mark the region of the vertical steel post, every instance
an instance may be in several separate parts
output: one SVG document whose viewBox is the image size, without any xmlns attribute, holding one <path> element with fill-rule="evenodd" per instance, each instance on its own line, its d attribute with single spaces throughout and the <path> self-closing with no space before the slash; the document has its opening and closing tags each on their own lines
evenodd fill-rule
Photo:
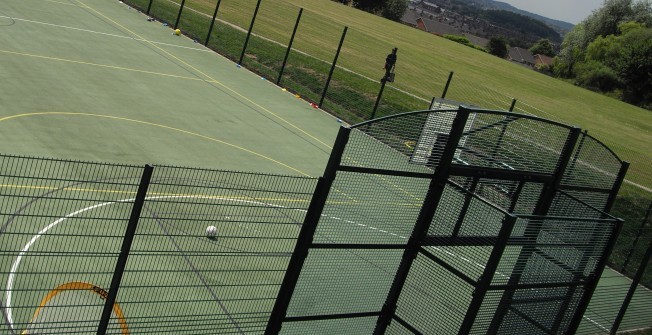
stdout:
<svg viewBox="0 0 652 335">
<path fill-rule="evenodd" d="M 301 270 L 306 259 L 314 237 L 315 232 L 328 197 L 330 190 L 335 179 L 337 170 L 341 162 L 342 156 L 350 135 L 351 129 L 346 127 L 341 127 L 332 151 L 323 177 L 319 179 L 316 189 L 310 204 L 296 244 L 286 272 L 265 330 L 265 335 L 275 335 L 280 332 L 284 320 L 294 291 L 298 281 Z"/>
<path fill-rule="evenodd" d="M 153 172 L 153 167 L 147 164 L 144 169 L 134 202 L 119 256 L 117 261 L 108 293 L 105 302 L 100 322 L 97 331 L 97 335 L 105 335 L 107 330 L 113 307 L 115 303 L 122 278 L 136 230 L 140 216 L 145 200 Z"/>
<path fill-rule="evenodd" d="M 150 0 L 146 11 L 146 14 L 149 16 L 153 1 L 154 0 Z"/>
<path fill-rule="evenodd" d="M 183 1 L 181 2 L 177 17 L 174 26 L 175 31 L 178 27 L 178 26 L 183 9 L 185 4 L 185 0 L 181 0 Z"/>
<path fill-rule="evenodd" d="M 554 172 L 552 181 L 544 184 L 542 191 L 537 204 L 534 210 L 534 214 L 542 216 L 546 215 L 552 204 L 572 155 L 574 149 L 579 137 L 581 130 L 574 127 L 570 129 L 563 148 L 559 156 L 556 170 Z M 513 290 L 504 292 L 499 303 L 498 308 L 490 324 L 488 332 L 493 333 L 497 332 L 510 307 L 515 292 Z M 532 245 L 528 245 L 523 247 L 515 263 L 515 267 L 523 267 L 536 249 Z M 523 236 L 527 236 L 532 239 L 536 240 L 540 234 L 541 226 L 530 222 L 525 229 Z M 507 286 L 515 286 L 520 282 L 522 273 L 513 273 L 509 278 Z"/>
<path fill-rule="evenodd" d="M 470 205 L 479 182 L 479 177 L 474 177 L 472 180 L 468 190 L 469 193 L 464 193 L 465 199 L 463 204 L 459 212 L 458 218 L 451 234 L 452 237 L 458 237 L 460 231 Z"/>
<path fill-rule="evenodd" d="M 611 329 L 611 334 L 616 334 L 635 292 L 645 272 L 647 266 L 652 256 L 652 240 L 650 243 L 645 254 L 633 279 L 629 289 L 622 306 L 615 320 Z"/>
<path fill-rule="evenodd" d="M 509 109 L 510 112 L 513 112 L 514 109 L 517 101 L 516 99 L 512 99 L 511 105 Z"/>
<path fill-rule="evenodd" d="M 580 323 L 600 279 L 602 273 L 610 255 L 616 243 L 622 227 L 622 221 L 618 221 L 618 225 L 610 235 L 611 239 L 601 258 L 596 266 L 597 270 L 594 277 L 588 278 L 586 286 L 577 308 L 576 313 L 571 321 L 570 330 L 574 333 Z M 613 202 L 623 182 L 630 163 L 623 162 L 612 188 L 609 198 L 605 206 L 605 211 L 609 211 L 613 205 Z M 560 323 L 564 316 L 566 308 L 571 298 L 575 293 L 578 288 L 574 287 L 569 289 L 567 295 L 567 299 L 563 304 L 556 318 L 556 324 Z M 588 255 L 584 254 L 579 264 L 587 264 L 591 258 Z M 592 246 L 596 241 L 597 236 L 594 230 L 592 236 L 589 242 Z M 573 280 L 577 281 L 581 279 L 581 275 L 575 274 Z"/>
<path fill-rule="evenodd" d="M 345 26 L 338 46 L 336 53 L 329 72 L 320 100 L 318 106 L 321 108 L 323 104 L 328 88 L 337 63 L 338 58 L 348 30 L 348 26 Z"/>
<path fill-rule="evenodd" d="M 430 102 L 428 110 L 433 110 L 434 105 L 436 101 L 436 97 L 434 97 L 430 100 L 432 101 Z"/>
<path fill-rule="evenodd" d="M 609 257 L 616 243 L 618 236 L 622 230 L 623 222 L 622 220 L 618 219 L 612 232 L 610 235 L 610 239 L 604 251 L 604 253 L 595 266 L 597 270 L 593 278 L 588 278 L 588 282 L 585 286 L 585 290 L 577 305 L 578 306 L 574 315 L 571 320 L 567 330 L 567 334 L 575 334 L 582 320 L 588 306 L 591 298 L 606 266 Z M 560 313 L 564 313 L 566 311 L 561 310 Z M 577 290 L 577 287 L 572 288 Z"/>
<path fill-rule="evenodd" d="M 432 176 L 428 190 L 424 200 L 416 223 L 409 239 L 386 299 L 376 323 L 373 335 L 384 335 L 391 321 L 394 317 L 398 301 L 406 281 L 412 265 L 418 254 L 422 241 L 426 236 L 431 223 L 442 198 L 450 174 L 450 170 L 459 142 L 462 137 L 470 112 L 467 108 L 461 106 L 455 118 L 439 164 L 436 168 Z"/>
<path fill-rule="evenodd" d="M 603 211 L 610 213 L 615 202 L 618 193 L 624 181 L 625 177 L 631 163 L 625 161 L 621 163 L 621 167 L 615 180 L 608 198 Z"/>
<path fill-rule="evenodd" d="M 372 113 L 369 119 L 369 120 L 373 120 L 374 119 L 380 102 L 386 85 L 386 80 L 383 78 L 381 81 L 381 85 L 380 90 L 377 96 L 374 107 L 373 108 Z"/>
<path fill-rule="evenodd" d="M 204 45 L 207 46 L 209 46 L 208 45 L 212 31 L 214 27 L 214 25 L 219 9 L 221 2 L 221 0 L 218 0 L 215 8 L 214 12 L 209 29 L 207 35 Z"/>
<path fill-rule="evenodd" d="M 470 333 L 482 304 L 493 279 L 510 237 L 518 217 L 508 214 L 503 220 L 503 224 L 499 233 L 497 239 L 482 275 L 475 287 L 473 294 L 473 298 L 465 314 L 465 317 L 458 332 L 459 335 L 465 335 Z"/>
<path fill-rule="evenodd" d="M 568 169 L 569 173 L 572 174 L 573 170 L 574 170 L 580 155 L 584 146 L 585 141 L 588 136 L 588 130 L 584 130 L 586 131 L 583 131 L 576 150 L 575 149 L 575 153 L 573 156 L 572 161 Z"/>
<path fill-rule="evenodd" d="M 284 71 L 295 37 L 302 16 L 303 8 L 300 8 L 295 24 L 293 30 L 290 40 L 288 44 L 287 48 L 281 68 L 279 72 L 278 78 L 276 84 L 279 85 L 281 81 Z"/>
<path fill-rule="evenodd" d="M 258 0 L 255 9 L 248 31 L 238 63 L 238 65 L 242 65 L 242 63 L 247 47 L 250 38 L 259 9 L 262 0 Z"/>
<path fill-rule="evenodd" d="M 449 75 L 443 92 L 441 98 L 444 99 L 445 99 L 450 85 L 454 74 L 455 73 L 451 71 Z"/>
</svg>

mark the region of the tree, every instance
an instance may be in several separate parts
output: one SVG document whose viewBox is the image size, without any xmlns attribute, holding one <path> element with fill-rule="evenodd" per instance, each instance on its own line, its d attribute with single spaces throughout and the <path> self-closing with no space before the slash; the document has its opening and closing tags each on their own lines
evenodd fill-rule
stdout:
<svg viewBox="0 0 652 335">
<path fill-rule="evenodd" d="M 403 15 L 408 6 L 408 0 L 359 0 L 353 2 L 354 7 L 371 13 L 378 14 L 388 19 L 400 22 Z"/>
<path fill-rule="evenodd" d="M 585 87 L 605 92 L 609 92 L 617 88 L 622 89 L 622 99 L 627 102 L 642 106 L 652 107 L 652 29 L 635 22 L 626 22 L 619 25 L 618 34 L 614 34 L 604 37 L 600 36 L 590 43 L 585 54 L 585 59 L 577 63 L 574 70 L 576 84 Z"/>
<path fill-rule="evenodd" d="M 539 41 L 532 46 L 529 50 L 533 55 L 540 54 L 552 57 L 555 55 L 553 46 L 549 39 L 540 39 Z"/>
<path fill-rule="evenodd" d="M 574 74 L 573 69 L 576 63 L 584 61 L 585 51 L 592 42 L 601 36 L 604 37 L 619 34 L 618 28 L 621 23 L 630 21 L 640 23 L 648 27 L 652 27 L 652 5 L 649 0 L 642 0 L 635 2 L 632 0 L 605 0 L 603 7 L 595 11 L 583 21 L 574 27 L 572 31 L 566 34 L 554 69 L 557 76 L 571 78 Z"/>
<path fill-rule="evenodd" d="M 505 58 L 506 57 L 508 52 L 507 45 L 505 41 L 502 37 L 492 37 L 489 42 L 488 45 L 488 52 L 491 54 L 501 58 Z"/>
<path fill-rule="evenodd" d="M 381 8 L 385 4 L 386 0 L 379 0 L 381 1 L 373 0 L 358 0 L 353 3 L 354 7 L 359 9 L 373 13 L 374 13 Z"/>
<path fill-rule="evenodd" d="M 395 21 L 400 22 L 403 15 L 408 6 L 408 0 L 386 0 L 384 5 L 381 11 L 381 15 L 386 18 Z"/>
</svg>

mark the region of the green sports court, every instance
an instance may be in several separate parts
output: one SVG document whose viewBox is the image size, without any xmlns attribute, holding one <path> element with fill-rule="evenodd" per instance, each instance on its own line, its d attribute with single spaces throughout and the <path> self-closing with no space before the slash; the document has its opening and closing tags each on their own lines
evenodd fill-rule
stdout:
<svg viewBox="0 0 652 335">
<path fill-rule="evenodd" d="M 609 269 L 600 272 L 600 251 L 608 248 L 610 233 L 617 231 L 618 221 L 595 208 L 607 199 L 591 193 L 603 187 L 601 178 L 617 179 L 620 159 L 595 159 L 584 154 L 608 152 L 598 141 L 576 132 L 587 144 L 566 146 L 573 128 L 528 116 L 512 117 L 500 111 L 470 110 L 467 120 L 456 122 L 457 111 L 416 112 L 348 128 L 337 118 L 315 108 L 300 96 L 219 55 L 117 0 L 6 0 L 0 3 L 0 165 L 2 326 L 2 334 L 91 334 L 103 326 L 109 334 L 352 334 L 372 333 L 383 321 L 386 334 L 456 334 L 464 328 L 469 333 L 515 333 L 527 329 L 543 334 L 575 325 L 583 334 L 603 333 L 610 318 L 590 310 L 577 314 L 584 292 L 602 274 L 599 286 L 626 284 L 629 279 Z M 577 187 L 547 205 L 559 211 L 552 218 L 531 217 L 523 213 L 537 208 L 535 197 L 559 167 L 555 160 L 566 151 L 573 170 L 557 183 Z M 520 287 L 511 280 L 552 270 L 546 261 L 573 274 L 571 286 L 553 275 L 542 282 L 535 278 Z M 451 177 L 451 185 L 441 186 L 439 207 L 426 209 L 432 174 Z M 410 244 L 415 221 L 422 222 L 428 209 L 435 223 L 426 231 L 420 250 Z M 513 141 L 493 151 L 493 159 L 462 149 L 487 145 Z M 395 278 L 405 266 L 406 249 L 417 253 L 397 290 Z M 457 134 L 456 147 L 450 139 L 424 135 L 429 128 Z M 634 329 L 645 327 L 645 321 L 626 317 L 622 327 Z M 546 234 L 526 241 L 531 223 Z M 564 235 L 572 233 L 594 238 L 594 246 Z M 590 304 L 609 305 L 612 297 L 596 295 Z M 518 302 L 529 306 L 523 311 L 500 309 Z M 636 300 L 652 300 L 650 291 L 637 290 Z M 480 175 L 465 166 L 484 166 L 491 174 Z M 563 217 L 563 209 L 574 210 L 583 218 Z M 448 156 L 452 171 L 437 168 Z M 215 239 L 205 237 L 208 226 L 216 227 Z M 400 289 L 393 310 L 385 305 Z M 538 313 L 554 328 L 533 320 Z M 578 315 L 563 315 L 561 303 Z M 523 140 L 530 131 L 538 141 Z M 536 156 L 522 148 L 537 148 Z M 482 291 L 484 300 L 473 299 Z M 500 181 L 505 172 L 511 180 Z"/>
</svg>

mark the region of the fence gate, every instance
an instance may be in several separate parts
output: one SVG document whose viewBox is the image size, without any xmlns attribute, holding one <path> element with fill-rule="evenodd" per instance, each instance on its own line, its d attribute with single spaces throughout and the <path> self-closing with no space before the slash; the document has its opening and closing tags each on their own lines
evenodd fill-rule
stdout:
<svg viewBox="0 0 652 335">
<path fill-rule="evenodd" d="M 392 116 L 341 129 L 324 175 L 318 184 L 266 330 L 266 334 L 487 334 L 542 334 L 573 333 L 578 326 L 621 225 L 621 221 L 606 214 L 623 179 L 627 166 L 605 147 L 573 127 L 526 115 L 461 107 L 457 110 L 423 111 Z"/>
</svg>

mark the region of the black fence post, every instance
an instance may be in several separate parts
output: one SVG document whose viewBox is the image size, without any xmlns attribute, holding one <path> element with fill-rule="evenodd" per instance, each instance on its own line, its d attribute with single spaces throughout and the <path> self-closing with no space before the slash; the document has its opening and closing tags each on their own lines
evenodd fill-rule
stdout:
<svg viewBox="0 0 652 335">
<path fill-rule="evenodd" d="M 238 65 L 242 65 L 242 63 L 248 44 L 254 25 L 259 9 L 262 0 L 258 0 L 256 6 L 248 31 L 238 63 Z"/>
<path fill-rule="evenodd" d="M 320 99 L 318 106 L 321 108 L 323 104 L 327 91 L 329 87 L 332 76 L 336 67 L 337 61 L 346 36 L 348 30 L 348 26 L 345 26 L 338 46 L 334 59 L 332 63 L 331 68 Z"/>
<path fill-rule="evenodd" d="M 461 106 L 452 124 L 450 133 L 438 165 L 432 176 L 429 187 L 421 208 L 419 215 L 405 249 L 401 261 L 395 274 L 393 282 L 379 316 L 373 334 L 376 335 L 384 335 L 392 319 L 394 319 L 398 301 L 406 281 L 412 265 L 420 250 L 422 241 L 427 234 L 429 228 L 443 195 L 450 173 L 451 166 L 458 146 L 468 119 L 470 114 L 470 110 Z"/>
<path fill-rule="evenodd" d="M 501 259 L 506 248 L 514 227 L 517 221 L 517 217 L 509 214 L 504 217 L 502 226 L 497 239 L 482 275 L 475 287 L 473 294 L 473 298 L 468 308 L 458 334 L 468 334 L 470 333 L 487 292 L 489 289 Z"/>
<path fill-rule="evenodd" d="M 97 331 L 97 335 L 105 335 L 107 330 L 114 304 L 115 304 L 120 285 L 132 244 L 140 216 L 145 200 L 153 172 L 153 167 L 147 164 L 144 168 L 139 187 L 136 195 L 127 227 L 124 237 L 120 253 L 117 261 L 108 293 L 105 302 L 100 322 Z"/>
<path fill-rule="evenodd" d="M 183 9 L 185 4 L 185 0 L 181 0 L 183 1 L 181 2 L 177 17 L 174 25 L 174 29 L 177 29 Z"/>
<path fill-rule="evenodd" d="M 204 45 L 207 46 L 209 46 L 208 45 L 212 31 L 214 27 L 214 25 L 219 9 L 221 2 L 221 0 L 218 0 L 215 8 L 214 12 L 209 29 L 207 35 Z"/>
<path fill-rule="evenodd" d="M 293 30 L 284 58 L 278 77 L 276 84 L 279 86 L 284 72 L 285 67 L 287 63 L 289 56 L 296 34 L 302 16 L 303 8 L 300 8 Z"/>
<path fill-rule="evenodd" d="M 605 268 L 609 257 L 615 246 L 618 236 L 622 230 L 623 222 L 622 220 L 618 219 L 612 232 L 611 237 L 604 251 L 604 253 L 595 266 L 597 270 L 593 278 L 588 278 L 585 286 L 585 290 L 577 305 L 576 313 L 572 318 L 568 327 L 568 334 L 575 334 L 580 324 L 587 309 L 594 292 Z M 561 314 L 566 311 L 560 311 Z"/>
<path fill-rule="evenodd" d="M 581 132 L 579 128 L 572 127 L 569 131 L 563 148 L 559 156 L 556 170 L 554 172 L 552 181 L 544 184 L 536 206 L 533 212 L 536 215 L 543 216 L 547 214 L 555 198 L 564 175 Z M 497 311 L 490 323 L 488 333 L 497 333 L 512 303 L 515 291 L 505 291 L 500 300 Z M 515 267 L 523 267 L 535 251 L 534 246 L 524 246 L 521 250 L 515 263 Z M 523 235 L 533 239 L 537 239 L 541 230 L 541 225 L 530 222 L 526 227 Z M 517 272 L 509 276 L 507 286 L 515 286 L 521 281 L 522 273 Z"/>
<path fill-rule="evenodd" d="M 615 202 L 618 193 L 624 181 L 625 177 L 630 165 L 630 163 L 626 161 L 623 161 L 620 169 L 612 187 L 612 189 L 606 202 L 605 206 L 603 210 L 605 212 L 610 213 Z"/>
<path fill-rule="evenodd" d="M 150 0 L 148 4 L 147 11 L 146 9 L 146 14 L 149 16 L 153 1 L 154 0 Z"/>
<path fill-rule="evenodd" d="M 646 213 L 636 234 L 636 237 L 620 270 L 621 273 L 624 273 L 625 270 L 630 261 L 633 254 L 648 221 L 652 212 L 652 201 L 651 201 L 646 212 Z"/>
<path fill-rule="evenodd" d="M 347 143 L 350 135 L 351 129 L 346 127 L 341 127 L 338 134 L 323 176 L 319 180 L 307 212 L 293 253 L 291 258 L 277 297 L 265 331 L 265 335 L 275 335 L 280 332 L 284 320 L 303 266 L 313 241 L 314 235 L 333 183 Z"/>
<path fill-rule="evenodd" d="M 454 72 L 451 71 L 449 75 L 443 92 L 441 98 L 444 99 L 445 99 L 450 85 L 453 77 L 454 76 Z"/>
<path fill-rule="evenodd" d="M 509 109 L 510 112 L 513 112 L 514 109 L 516 104 L 517 100 L 513 98 L 511 104 L 511 105 Z"/>
<path fill-rule="evenodd" d="M 572 174 L 574 170 L 580 155 L 584 146 L 585 141 L 588 135 L 588 130 L 584 130 L 581 135 L 577 149 L 576 149 L 571 162 L 568 169 L 569 173 Z"/>
<path fill-rule="evenodd" d="M 652 256 L 652 239 L 648 246 L 647 250 L 633 279 L 627 294 L 619 312 L 612 326 L 610 334 L 616 334 L 620 325 L 629 306 L 636 290 L 645 272 L 647 266 Z"/>
<path fill-rule="evenodd" d="M 385 73 L 381 81 L 381 86 L 371 115 L 369 121 L 374 119 L 381 100 L 387 82 L 393 82 L 393 70 L 395 65 L 396 59 L 397 48 L 393 48 L 391 54 L 387 56 L 385 67 Z"/>
</svg>

